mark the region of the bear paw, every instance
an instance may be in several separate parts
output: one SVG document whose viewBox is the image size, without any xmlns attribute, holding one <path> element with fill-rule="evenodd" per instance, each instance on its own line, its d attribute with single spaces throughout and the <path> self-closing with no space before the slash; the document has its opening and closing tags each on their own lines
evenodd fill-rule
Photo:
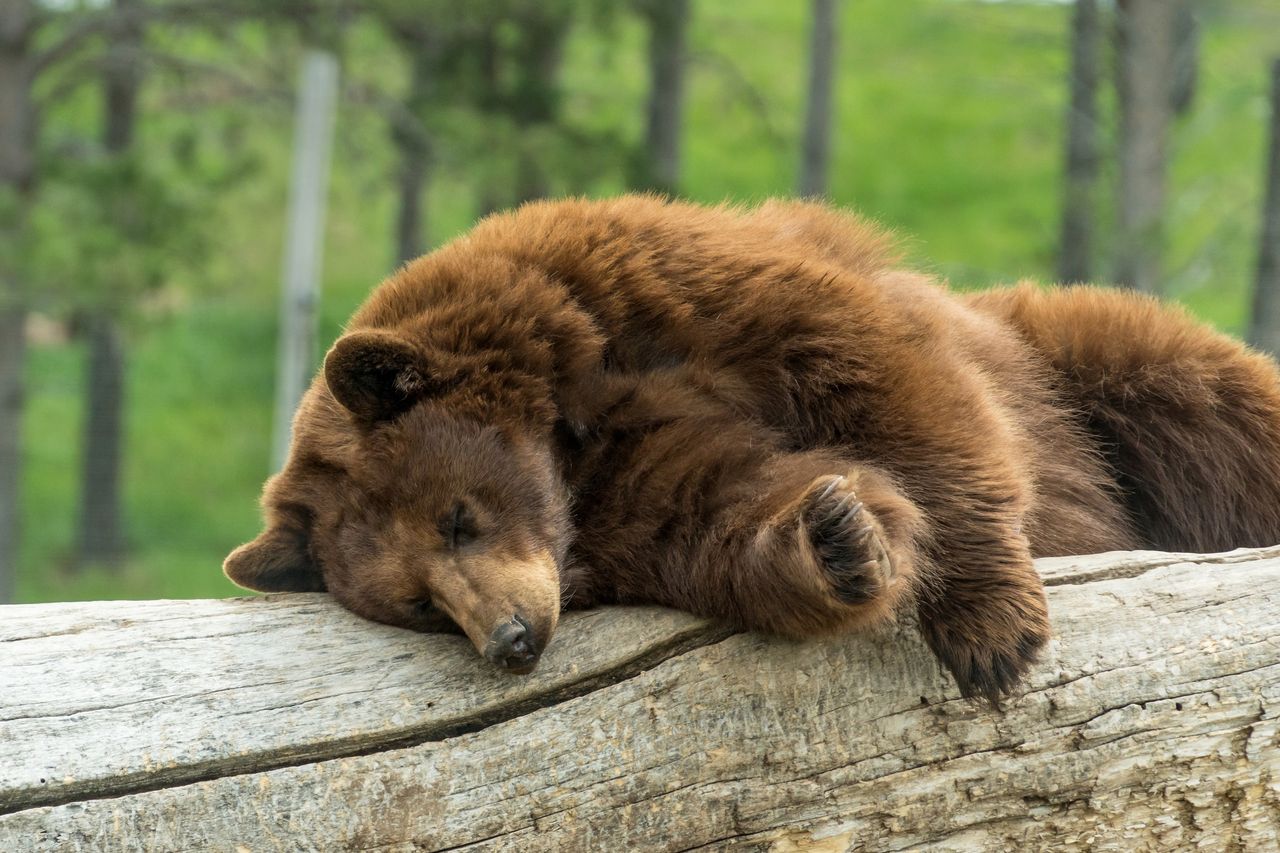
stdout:
<svg viewBox="0 0 1280 853">
<path fill-rule="evenodd" d="M 1036 615 L 1013 615 L 1005 612 L 1001 628 L 986 628 L 980 623 L 966 624 L 959 630 L 948 623 L 922 613 L 922 625 L 926 639 L 937 655 L 954 677 L 964 698 L 984 698 L 995 708 L 999 708 L 1002 698 L 1013 693 L 1020 681 L 1036 662 L 1049 637 L 1048 621 Z"/>
<path fill-rule="evenodd" d="M 847 478 L 839 475 L 821 478 L 811 488 L 802 505 L 803 527 L 837 598 L 846 604 L 857 605 L 871 601 L 886 591 L 894 575 L 893 563 L 884 541 L 879 525 L 857 496 Z"/>
</svg>

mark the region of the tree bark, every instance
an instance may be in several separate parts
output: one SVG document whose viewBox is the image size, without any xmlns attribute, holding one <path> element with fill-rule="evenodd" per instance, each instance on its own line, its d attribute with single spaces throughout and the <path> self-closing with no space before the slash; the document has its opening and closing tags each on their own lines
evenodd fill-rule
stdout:
<svg viewBox="0 0 1280 853">
<path fill-rule="evenodd" d="M 566 614 L 535 675 L 516 678 L 492 668 L 461 636 L 417 634 L 360 620 L 322 594 L 275 595 L 257 599 L 28 605 L 0 609 L 0 849 L 31 851 L 145 849 L 668 850 L 699 848 L 757 850 L 1280 850 L 1280 680 L 1280 547 L 1204 556 L 1138 552 L 1037 560 L 1054 618 L 1054 639 L 1018 694 L 999 711 L 961 699 L 908 618 L 872 632 L 800 642 L 730 632 L 723 626 L 667 609 L 612 607 Z"/>
<path fill-rule="evenodd" d="M 813 0 L 806 116 L 802 148 L 801 170 L 798 185 L 798 194 L 803 197 L 826 196 L 828 189 L 832 119 L 833 77 L 838 23 L 837 12 L 837 0 Z"/>
<path fill-rule="evenodd" d="M 35 4 L 29 0 L 6 0 L 0 4 L 0 193 L 12 197 L 15 222 L 0 222 L 0 408 L 0 603 L 11 600 L 15 589 L 21 525 L 21 444 L 25 358 L 24 330 L 26 311 L 18 258 L 25 213 L 35 182 L 35 127 L 37 118 L 32 89 L 35 73 L 32 51 L 35 25 Z"/>
<path fill-rule="evenodd" d="M 680 177 L 684 95 L 687 60 L 687 32 L 690 13 L 689 0 L 651 0 L 641 5 L 640 9 L 648 24 L 649 95 L 647 104 L 645 145 L 642 154 L 642 167 L 637 186 L 670 194 L 677 194 Z"/>
<path fill-rule="evenodd" d="M 78 569 L 91 565 L 116 566 L 123 558 L 126 549 L 123 527 L 121 470 L 124 451 L 123 418 L 126 358 L 119 318 L 121 308 L 108 297 L 97 300 L 86 319 L 87 345 L 85 379 L 86 402 L 83 427 L 79 525 L 75 565 Z M 108 156 L 120 159 L 130 156 L 136 128 L 137 104 L 144 69 L 142 60 L 143 32 L 138 11 L 142 4 L 137 0 L 115 0 L 114 9 L 119 16 L 108 43 L 103 82 L 103 145 Z"/>
<path fill-rule="evenodd" d="M 1099 158 L 1097 93 L 1101 71 L 1101 44 L 1102 34 L 1097 0 L 1076 0 L 1072 26 L 1070 102 L 1066 117 L 1066 154 L 1064 195 L 1058 280 L 1062 282 L 1087 282 L 1093 279 L 1093 238 Z"/>
<path fill-rule="evenodd" d="M 1249 339 L 1253 345 L 1280 357 L 1280 58 L 1276 58 L 1271 67 L 1271 117 L 1269 135 L 1269 152 L 1266 171 L 1262 221 L 1252 317 Z"/>
<path fill-rule="evenodd" d="M 1157 294 L 1162 287 L 1163 221 L 1166 190 L 1167 140 L 1173 109 L 1172 85 L 1176 4 L 1167 0 L 1117 0 L 1117 92 L 1120 111 L 1119 204 L 1116 280 L 1125 286 Z"/>
</svg>

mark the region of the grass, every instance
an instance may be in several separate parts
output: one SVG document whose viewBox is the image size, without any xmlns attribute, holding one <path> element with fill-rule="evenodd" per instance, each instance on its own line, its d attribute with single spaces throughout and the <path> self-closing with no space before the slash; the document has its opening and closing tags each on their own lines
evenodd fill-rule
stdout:
<svg viewBox="0 0 1280 853">
<path fill-rule="evenodd" d="M 216 249 L 196 279 L 173 282 L 174 307 L 159 316 L 139 317 L 130 328 L 125 505 L 131 556 L 118 571 L 67 572 L 76 512 L 82 351 L 76 344 L 37 346 L 31 355 L 25 429 L 24 533 L 17 592 L 20 601 L 234 595 L 218 568 L 227 551 L 258 532 L 257 496 L 268 469 L 277 283 L 292 119 L 288 108 L 243 108 L 257 171 L 218 199 L 210 214 Z M 906 234 L 910 258 L 965 288 L 1052 275 L 1057 236 L 1068 9 L 1055 4 L 861 0 L 843 8 L 831 196 Z M 1256 246 L 1265 124 L 1265 65 L 1280 15 L 1258 3 L 1207 3 L 1198 101 L 1174 132 L 1167 257 L 1170 294 L 1221 328 L 1237 333 L 1243 327 Z M 698 201 L 751 200 L 792 192 L 802 111 L 807 23 L 805 5 L 758 0 L 697 3 L 685 141 L 684 192 Z M 328 343 L 360 300 L 391 267 L 393 162 L 381 120 L 369 110 L 344 103 L 340 112 L 324 263 L 322 338 Z M 619 20 L 610 39 L 585 28 L 570 45 L 565 73 L 566 109 L 580 128 L 639 138 L 645 81 L 643 33 L 634 22 Z M 430 236 L 436 244 L 467 229 L 475 208 L 466 158 L 456 154 L 431 187 Z M 386 80 L 400 74 L 368 27 L 354 33 L 348 58 L 352 74 Z M 625 189 L 620 168 L 599 173 L 584 189 L 604 195 Z M 165 93 L 152 86 L 146 103 L 167 122 L 205 120 L 164 111 Z M 217 45 L 198 45 L 207 61 L 217 61 Z M 1099 201 L 1105 239 L 1109 191 Z"/>
</svg>

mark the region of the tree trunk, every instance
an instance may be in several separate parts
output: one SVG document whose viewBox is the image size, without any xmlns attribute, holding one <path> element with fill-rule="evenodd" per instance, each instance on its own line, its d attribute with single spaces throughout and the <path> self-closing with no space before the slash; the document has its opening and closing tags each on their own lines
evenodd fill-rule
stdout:
<svg viewBox="0 0 1280 853">
<path fill-rule="evenodd" d="M 834 59 L 836 49 L 837 13 L 837 0 L 813 0 L 807 104 L 798 192 L 803 198 L 827 195 L 831 137 Z"/>
<path fill-rule="evenodd" d="M 1101 30 L 1097 0 L 1076 0 L 1072 31 L 1071 97 L 1066 119 L 1066 156 L 1063 212 L 1058 280 L 1064 282 L 1089 282 L 1093 276 L 1093 241 L 1096 187 L 1099 168 L 1097 92 L 1101 69 Z"/>
<path fill-rule="evenodd" d="M 21 465 L 21 439 L 24 383 L 23 378 L 25 347 L 24 325 L 25 313 L 18 305 L 0 307 L 0 603 L 12 602 L 16 586 L 20 523 Z"/>
<path fill-rule="evenodd" d="M 122 505 L 123 410 L 126 360 L 118 316 L 122 306 L 110 303 L 109 297 L 96 303 L 86 321 L 87 341 L 85 380 L 86 401 L 82 445 L 83 456 L 79 524 L 75 566 L 97 565 L 114 566 L 120 562 L 125 552 Z M 102 143 L 109 157 L 122 158 L 130 156 L 136 127 L 137 103 L 142 80 L 142 29 L 131 14 L 139 6 L 138 0 L 115 0 L 114 8 L 122 13 L 121 22 L 113 28 L 106 54 L 103 83 L 104 126 Z"/>
<path fill-rule="evenodd" d="M 0 603 L 11 600 L 15 589 L 21 525 L 20 491 L 21 443 L 25 357 L 24 329 L 26 312 L 18 258 L 24 216 L 35 181 L 34 157 L 36 112 L 32 94 L 34 75 L 32 52 L 35 5 L 27 0 L 5 0 L 0 3 L 0 194 L 11 197 L 16 221 L 0 223 Z"/>
<path fill-rule="evenodd" d="M 562 62 L 564 42 L 568 31 L 569 19 L 565 16 L 536 11 L 523 21 L 515 59 L 518 82 L 512 107 L 518 138 L 515 183 L 516 204 L 545 197 L 550 193 L 550 181 L 545 165 L 545 153 L 539 150 L 539 133 L 552 127 L 558 118 L 560 101 L 559 74 Z"/>
<path fill-rule="evenodd" d="M 679 850 L 1249 850 L 1280 850 L 1280 682 L 1280 547 L 1206 556 L 1135 552 L 1038 560 L 1054 622 L 1054 639 L 1019 691 L 998 711 L 964 699 L 928 651 L 911 617 L 866 633 L 798 642 L 742 633 L 670 609 L 611 607 L 566 614 L 535 675 L 515 678 L 487 664 L 462 637 L 414 633 L 364 621 L 318 593 L 216 601 L 98 602 L 7 607 L 0 615 L 0 850 L 60 853 L 109 850 Z"/>
<path fill-rule="evenodd" d="M 94 565 L 115 566 L 123 558 L 125 546 L 122 528 L 121 497 L 121 467 L 122 463 L 125 355 L 118 323 L 108 310 L 87 317 L 87 338 L 86 403 L 83 440 L 83 458 L 77 558 L 77 566 Z"/>
<path fill-rule="evenodd" d="M 479 70 L 477 76 L 478 93 L 477 98 L 479 109 L 491 119 L 503 112 L 505 106 L 501 90 L 502 57 L 498 44 L 497 22 L 492 22 L 477 36 L 474 48 L 478 62 Z M 482 218 L 509 205 L 509 188 L 499 186 L 492 173 L 487 170 L 481 174 L 477 198 L 477 217 Z"/>
<path fill-rule="evenodd" d="M 647 108 L 646 137 L 638 186 L 670 194 L 677 193 L 680 174 L 684 92 L 687 61 L 687 31 L 690 13 L 689 0 L 654 0 L 641 6 L 649 27 L 648 48 L 650 87 Z"/>
<path fill-rule="evenodd" d="M 114 0 L 114 8 L 121 13 L 120 22 L 113 27 L 106 53 L 103 84 L 104 108 L 104 122 L 103 141 L 106 152 L 113 156 L 127 155 L 132 147 L 136 122 L 137 104 L 144 68 L 141 55 L 143 31 L 135 13 L 140 4 L 139 0 Z"/>
<path fill-rule="evenodd" d="M 1198 84 L 1200 30 L 1195 8 L 1197 0 L 1174 0 L 1175 6 L 1173 70 L 1171 84 L 1171 106 L 1176 115 L 1181 115 L 1187 112 L 1194 102 Z"/>
<path fill-rule="evenodd" d="M 1146 292 L 1159 292 L 1162 284 L 1161 267 L 1167 163 L 1167 140 L 1172 114 L 1172 84 L 1176 4 L 1166 0 L 1119 0 L 1117 7 L 1117 92 L 1120 111 L 1119 158 L 1120 185 L 1116 279 L 1120 284 Z"/>
<path fill-rule="evenodd" d="M 26 196 L 32 191 L 35 178 L 35 133 L 36 113 L 32 90 L 35 76 L 33 50 L 35 19 L 35 6 L 32 0 L 5 0 L 0 6 L 0 115 L 3 119 L 0 123 L 0 190 Z M 5 264 L 12 263 L 13 256 L 5 253 Z M 9 265 L 5 271 L 17 273 Z"/>
<path fill-rule="evenodd" d="M 417 146 L 400 142 L 399 147 L 400 160 L 398 192 L 398 208 L 396 228 L 396 253 L 398 263 L 405 263 L 423 254 L 426 246 L 426 191 L 428 184 L 428 173 L 427 153 Z"/>
<path fill-rule="evenodd" d="M 1269 136 L 1269 148 L 1256 283 L 1249 340 L 1255 346 L 1280 357 L 1280 57 L 1273 61 L 1271 69 L 1271 118 Z"/>
<path fill-rule="evenodd" d="M 409 90 L 404 100 L 404 112 L 392 121 L 392 139 L 399 157 L 398 209 L 396 233 L 396 260 L 401 264 L 417 257 L 425 251 L 427 222 L 425 197 L 429 184 L 432 150 L 430 133 L 427 125 L 429 112 L 432 108 L 439 69 L 440 44 L 433 34 L 414 28 L 397 31 L 395 35 L 408 61 L 410 68 Z"/>
</svg>

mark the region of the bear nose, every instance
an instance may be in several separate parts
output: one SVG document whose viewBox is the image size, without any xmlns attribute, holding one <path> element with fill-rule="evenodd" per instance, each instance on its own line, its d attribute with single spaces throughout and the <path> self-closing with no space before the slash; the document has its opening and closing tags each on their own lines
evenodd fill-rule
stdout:
<svg viewBox="0 0 1280 853">
<path fill-rule="evenodd" d="M 530 625 L 520 614 L 514 614 L 510 619 L 500 624 L 493 630 L 487 643 L 484 654 L 485 658 L 496 665 L 516 674 L 525 674 L 532 671 L 537 662 L 539 655 L 534 634 Z"/>
</svg>

